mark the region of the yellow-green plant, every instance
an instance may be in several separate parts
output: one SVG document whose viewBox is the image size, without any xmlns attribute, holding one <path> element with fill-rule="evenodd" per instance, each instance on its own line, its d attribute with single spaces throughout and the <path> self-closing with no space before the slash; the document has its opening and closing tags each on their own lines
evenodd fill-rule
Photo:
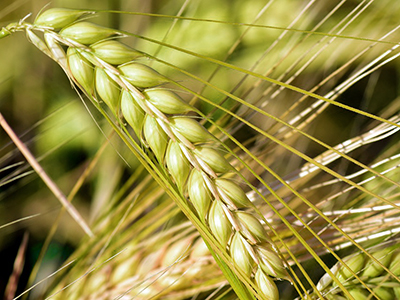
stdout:
<svg viewBox="0 0 400 300">
<path fill-rule="evenodd" d="M 230 30 L 219 33 L 233 45 L 225 50 L 222 38 L 213 40 L 209 49 L 191 40 L 192 44 L 177 40 L 155 38 L 148 34 L 97 25 L 93 18 L 102 12 L 56 8 L 44 10 L 32 21 L 25 19 L 2 27 L 1 38 L 22 30 L 35 46 L 59 64 L 77 91 L 90 100 L 108 124 L 195 227 L 189 226 L 171 205 L 168 209 L 175 224 L 158 222 L 132 243 L 123 238 L 144 230 L 145 216 L 162 219 L 163 201 L 149 200 L 153 204 L 142 211 L 135 204 L 131 211 L 144 213 L 131 218 L 120 211 L 117 219 L 130 219 L 117 234 L 113 231 L 112 208 L 106 206 L 103 217 L 89 229 L 69 203 L 62 203 L 92 237 L 71 257 L 78 260 L 78 266 L 60 274 L 54 285 L 46 293 L 55 297 L 77 299 L 128 297 L 177 299 L 195 295 L 206 298 L 217 286 L 226 288 L 228 281 L 239 299 L 274 299 L 296 297 L 307 299 L 344 297 L 350 299 L 362 297 L 389 299 L 397 293 L 398 275 L 390 265 L 369 249 L 377 243 L 397 244 L 398 214 L 397 145 L 395 138 L 385 152 L 368 155 L 364 158 L 357 152 L 396 134 L 399 128 L 398 104 L 394 100 L 373 111 L 340 102 L 344 93 L 372 73 L 371 78 L 397 57 L 396 26 L 389 25 L 376 36 L 366 36 L 357 32 L 362 26 L 357 23 L 364 11 L 373 10 L 372 2 L 363 2 L 349 10 L 339 1 L 325 17 L 307 18 L 315 2 L 307 2 L 303 10 L 298 10 L 295 20 L 282 26 L 256 23 L 273 2 L 264 5 L 253 21 L 226 21 L 176 16 L 155 15 L 156 20 L 175 19 L 169 30 L 188 22 L 242 29 L 236 40 L 230 40 Z M 181 253 L 174 255 L 167 249 L 186 248 L 193 252 L 194 239 L 199 240 L 197 231 L 204 240 L 217 264 L 205 253 L 201 253 L 206 262 L 195 269 L 201 279 L 195 277 L 188 266 L 197 261 Z M 355 116 L 363 127 L 356 135 L 343 134 L 345 126 L 328 123 L 343 123 Z M 382 19 L 374 10 L 361 24 L 372 23 Z M 343 10 L 347 15 L 329 27 L 331 16 Z M 262 41 L 266 31 L 272 33 L 267 48 Z M 40 175 L 43 171 L 28 153 L 29 160 Z M 126 37 L 134 37 L 139 47 L 131 48 Z M 233 293 L 223 294 L 217 288 L 215 297 L 235 297 Z M 188 230 L 174 240 L 166 241 L 183 228 Z M 234 2 L 237 11 L 251 6 Z M 383 277 L 391 286 L 375 285 Z M 314 12 L 324 11 L 327 4 L 319 4 Z M 254 59 L 250 49 L 255 49 L 259 59 Z M 379 269 L 379 274 L 361 270 Z M 102 238 L 113 232 L 111 241 Z M 314 268 L 322 279 L 314 278 Z M 191 69 L 196 59 L 202 62 Z M 215 53 L 219 48 L 226 57 Z M 286 289 L 295 290 L 291 297 Z M 346 258 L 351 250 L 353 259 Z M 327 117 L 318 124 L 320 116 Z M 145 252 L 139 245 L 149 247 Z M 354 25 L 355 31 L 346 32 Z M 324 138 L 333 135 L 341 138 Z M 216 264 L 225 276 L 224 280 Z"/>
</svg>

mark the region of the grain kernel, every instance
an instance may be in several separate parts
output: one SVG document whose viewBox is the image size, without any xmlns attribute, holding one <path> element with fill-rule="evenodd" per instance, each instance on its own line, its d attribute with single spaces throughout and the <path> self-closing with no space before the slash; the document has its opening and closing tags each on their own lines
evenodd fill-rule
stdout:
<svg viewBox="0 0 400 300">
<path fill-rule="evenodd" d="M 75 21 L 80 17 L 86 14 L 94 12 L 77 10 L 62 8 L 52 8 L 45 11 L 38 16 L 34 23 L 36 25 L 42 26 L 51 27 L 56 30 L 64 27 L 70 24 Z"/>
<path fill-rule="evenodd" d="M 143 53 L 135 50 L 120 42 L 113 40 L 102 41 L 91 45 L 94 54 L 101 59 L 110 64 L 117 65 L 123 64 L 135 59 L 143 56 Z"/>
<path fill-rule="evenodd" d="M 202 175 L 202 171 L 200 171 L 193 169 L 190 176 L 188 183 L 188 191 L 189 197 L 199 216 L 204 223 L 205 219 L 210 206 L 211 200 L 211 196 L 210 192 L 205 183 Z"/>
<path fill-rule="evenodd" d="M 254 262 L 245 244 L 248 243 L 241 235 L 239 232 L 235 232 L 230 245 L 230 253 L 233 261 L 238 268 L 243 271 L 246 275 L 250 277 L 253 268 Z"/>
<path fill-rule="evenodd" d="M 188 112 L 192 110 L 191 106 L 184 102 L 176 93 L 169 91 L 165 89 L 158 88 L 149 89 L 145 90 L 143 94 L 145 95 L 146 99 L 150 102 L 162 112 L 166 114 L 182 114 Z"/>
<path fill-rule="evenodd" d="M 93 94 L 94 88 L 94 68 L 92 64 L 86 59 L 81 55 L 79 53 L 76 49 L 70 47 L 67 51 L 67 55 L 69 70 L 70 68 L 71 73 L 78 84 L 89 94 Z"/>
<path fill-rule="evenodd" d="M 146 115 L 144 122 L 144 136 L 147 142 L 154 153 L 159 162 L 163 163 L 165 151 L 167 146 L 168 138 L 166 134 L 154 118 L 148 115 Z"/>
<path fill-rule="evenodd" d="M 167 79 L 161 75 L 153 69 L 145 65 L 137 63 L 131 62 L 133 63 L 125 64 L 119 67 L 120 71 L 122 72 L 126 79 L 128 81 L 135 86 L 141 88 L 147 88 L 156 86 L 167 82 Z"/>
<path fill-rule="evenodd" d="M 140 137 L 140 135 L 143 125 L 145 114 L 144 112 L 136 102 L 133 97 L 128 91 L 124 90 L 123 90 L 121 94 L 121 110 L 124 117 L 128 123 L 134 130 L 137 136 Z"/>
<path fill-rule="evenodd" d="M 188 161 L 182 152 L 178 143 L 170 140 L 168 146 L 166 154 L 166 164 L 171 175 L 177 184 L 178 188 L 182 190 L 186 182 L 190 172 L 190 165 Z"/>
<path fill-rule="evenodd" d="M 97 67 L 95 70 L 95 82 L 96 90 L 100 97 L 114 113 L 116 112 L 119 104 L 120 94 L 120 90 L 117 84 L 107 75 L 105 71 Z"/>
<path fill-rule="evenodd" d="M 109 37 L 118 34 L 115 30 L 98 25 L 93 23 L 87 22 L 79 22 L 66 27 L 60 31 L 60 36 L 71 39 L 79 43 L 84 44 L 92 44 Z"/>
<path fill-rule="evenodd" d="M 203 161 L 209 165 L 214 172 L 219 173 L 226 173 L 233 170 L 232 166 L 231 166 L 226 160 L 219 151 L 213 149 L 209 147 L 199 146 L 198 145 L 194 151 L 193 151 L 195 155 L 202 159 Z"/>
<path fill-rule="evenodd" d="M 256 271 L 255 278 L 255 282 L 256 284 L 260 289 L 264 297 L 270 300 L 278 300 L 279 298 L 279 292 L 276 286 L 276 285 L 270 277 L 264 274 L 260 268 Z"/>
<path fill-rule="evenodd" d="M 232 230 L 231 224 L 226 216 L 224 211 L 220 202 L 216 200 L 214 200 L 210 208 L 208 220 L 211 231 L 224 248 L 225 248 L 230 238 Z"/>
</svg>

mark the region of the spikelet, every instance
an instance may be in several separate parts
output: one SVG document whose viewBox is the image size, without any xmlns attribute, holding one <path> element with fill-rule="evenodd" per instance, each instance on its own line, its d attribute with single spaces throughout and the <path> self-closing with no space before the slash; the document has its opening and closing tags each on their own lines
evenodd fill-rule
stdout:
<svg viewBox="0 0 400 300">
<path fill-rule="evenodd" d="M 184 155 L 180 147 L 178 142 L 174 142 L 173 140 L 170 140 L 168 146 L 165 159 L 167 167 L 171 175 L 175 181 L 179 189 L 182 190 L 184 188 L 190 172 L 190 164 L 187 159 Z"/>
<path fill-rule="evenodd" d="M 135 86 L 141 88 L 145 88 L 157 86 L 167 82 L 167 80 L 157 72 L 151 68 L 145 65 L 135 62 L 125 64 L 119 67 L 119 69 L 122 73 L 126 79 L 128 81 Z"/>
<path fill-rule="evenodd" d="M 51 27 L 56 30 L 60 29 L 72 23 L 82 16 L 86 14 L 92 13 L 94 12 L 76 10 L 63 8 L 52 8 L 45 11 L 36 18 L 34 24 L 40 26 Z"/>
<path fill-rule="evenodd" d="M 79 53 L 79 51 L 73 48 L 68 48 L 67 52 L 67 56 L 69 69 L 73 77 L 80 86 L 90 95 L 92 95 L 94 91 L 94 66 L 84 57 Z"/>
<path fill-rule="evenodd" d="M 193 169 L 190 175 L 188 185 L 188 190 L 189 196 L 199 216 L 204 222 L 208 213 L 211 202 L 211 194 L 205 182 L 202 173 L 204 172 L 194 169 Z"/>
<path fill-rule="evenodd" d="M 60 31 L 60 35 L 65 38 L 70 39 L 78 43 L 85 44 L 92 44 L 99 41 L 107 38 L 114 35 L 118 35 L 118 33 L 114 30 L 104 27 L 88 22 L 78 22 L 64 28 Z"/>
<path fill-rule="evenodd" d="M 100 97 L 115 114 L 119 106 L 120 94 L 120 90 L 116 83 L 109 77 L 103 69 L 96 67 L 95 72 L 95 84 L 96 90 Z"/>
<path fill-rule="evenodd" d="M 106 40 L 94 44 L 89 47 L 93 50 L 93 54 L 109 64 L 118 65 L 126 63 L 143 56 L 143 54 L 135 50 L 120 42 L 113 40 Z"/>
</svg>

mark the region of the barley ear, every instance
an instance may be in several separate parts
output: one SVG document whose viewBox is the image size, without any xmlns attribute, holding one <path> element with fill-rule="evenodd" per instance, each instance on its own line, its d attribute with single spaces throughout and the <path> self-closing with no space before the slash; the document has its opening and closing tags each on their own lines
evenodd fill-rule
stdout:
<svg viewBox="0 0 400 300">
<path fill-rule="evenodd" d="M 77 10 L 62 8 L 50 8 L 39 15 L 36 19 L 34 23 L 36 25 L 50 27 L 56 30 L 60 29 L 72 23 L 82 16 L 86 14 L 90 14 L 95 12 Z"/>
</svg>

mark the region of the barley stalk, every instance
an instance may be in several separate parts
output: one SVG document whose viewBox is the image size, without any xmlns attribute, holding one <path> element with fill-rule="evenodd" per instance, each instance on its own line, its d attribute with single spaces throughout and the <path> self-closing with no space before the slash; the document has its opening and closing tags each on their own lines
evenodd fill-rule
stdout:
<svg viewBox="0 0 400 300">
<path fill-rule="evenodd" d="M 219 148 L 221 142 L 195 119 L 185 114 L 189 112 L 197 112 L 194 108 L 185 103 L 178 95 L 161 86 L 171 81 L 153 69 L 133 60 L 145 55 L 113 39 L 120 36 L 117 31 L 78 19 L 89 12 L 58 9 L 49 9 L 41 14 L 33 25 L 23 21 L 8 25 L 2 32 L 4 36 L 15 31 L 25 31 L 29 40 L 38 48 L 57 62 L 63 69 L 71 80 L 92 100 L 97 104 L 103 101 L 117 118 L 124 118 L 147 148 L 151 149 L 158 163 L 166 167 L 173 181 L 182 194 L 186 195 L 199 219 L 205 224 L 230 257 L 235 268 L 249 279 L 253 281 L 265 299 L 279 299 L 278 291 L 270 276 L 282 279 L 289 279 L 283 263 L 260 221 L 251 210 L 253 206 L 243 190 L 231 177 L 230 173 L 237 172 L 225 158 Z M 45 37 L 43 41 L 34 31 L 41 31 Z"/>
</svg>

